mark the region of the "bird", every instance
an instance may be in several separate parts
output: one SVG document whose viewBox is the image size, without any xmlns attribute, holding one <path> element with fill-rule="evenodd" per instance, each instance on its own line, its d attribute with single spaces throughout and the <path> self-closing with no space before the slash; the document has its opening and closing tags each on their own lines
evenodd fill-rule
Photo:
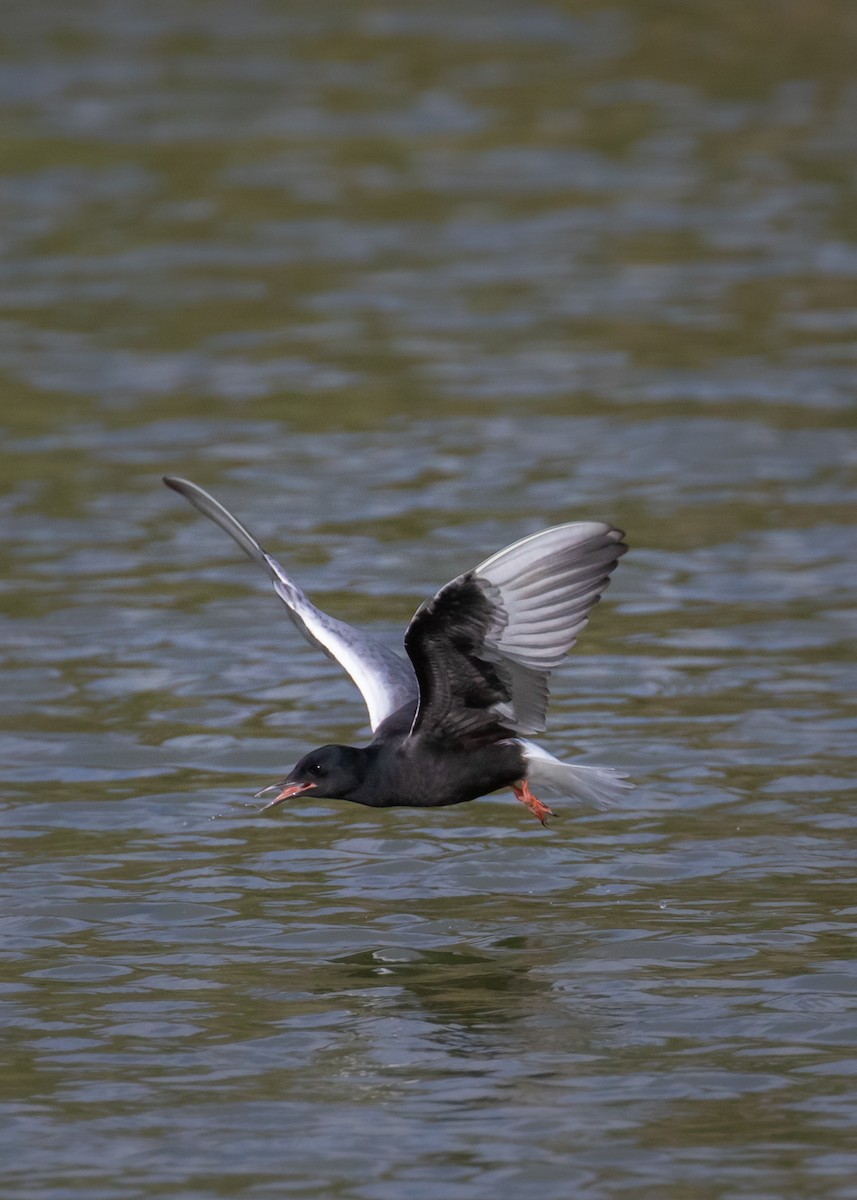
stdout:
<svg viewBox="0 0 857 1200">
<path fill-rule="evenodd" d="M 461 804 L 507 787 L 544 826 L 555 813 L 533 791 L 563 795 L 604 808 L 632 784 L 612 769 L 563 762 L 530 738 L 545 730 L 549 676 L 573 646 L 626 547 L 622 531 L 604 522 L 589 521 L 561 524 L 524 537 L 448 583 L 418 607 L 404 634 L 404 655 L 319 609 L 240 521 L 205 490 L 187 479 L 165 475 L 162 481 L 232 537 L 247 556 L 266 571 L 297 629 L 348 673 L 366 701 L 373 738 L 366 747 L 326 744 L 303 755 L 285 778 L 256 794 L 278 791 L 262 812 L 297 797 L 339 799 L 375 808 L 399 807 L 426 808 Z"/>
</svg>

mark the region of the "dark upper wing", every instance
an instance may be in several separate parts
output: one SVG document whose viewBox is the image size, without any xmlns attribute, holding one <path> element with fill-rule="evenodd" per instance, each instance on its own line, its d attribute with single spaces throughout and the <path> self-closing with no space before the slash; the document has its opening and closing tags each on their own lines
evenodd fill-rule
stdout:
<svg viewBox="0 0 857 1200">
<path fill-rule="evenodd" d="M 412 730 L 438 737 L 480 741 L 493 739 L 501 733 L 512 734 L 515 726 L 499 716 L 498 705 L 511 701 L 511 690 L 486 654 L 486 638 L 495 622 L 495 608 L 472 571 L 452 581 L 419 608 L 406 630 L 405 647 L 414 667 L 419 687 L 420 700 Z"/>
<path fill-rule="evenodd" d="M 449 583 L 417 611 L 406 632 L 405 645 L 416 673 L 421 698 L 412 731 L 438 737 L 489 740 L 501 734 L 530 734 L 543 730 L 550 672 L 568 652 L 608 582 L 610 573 L 625 550 L 621 531 L 601 523 L 587 522 L 558 526 L 522 540 L 486 560 L 479 567 Z"/>
<path fill-rule="evenodd" d="M 312 604 L 303 592 L 242 524 L 217 501 L 200 487 L 182 478 L 164 477 L 164 482 L 227 532 L 250 558 L 269 573 L 276 592 L 285 604 L 294 623 L 307 640 L 316 645 L 345 669 L 360 690 L 367 706 L 373 730 L 403 705 L 416 698 L 417 688 L 412 669 L 403 658 L 371 637 L 326 614 Z"/>
</svg>

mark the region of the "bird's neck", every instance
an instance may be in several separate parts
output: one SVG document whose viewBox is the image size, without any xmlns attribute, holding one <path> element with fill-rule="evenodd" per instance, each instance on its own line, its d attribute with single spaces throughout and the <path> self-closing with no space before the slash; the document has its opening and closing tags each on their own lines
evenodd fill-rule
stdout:
<svg viewBox="0 0 857 1200">
<path fill-rule="evenodd" d="M 353 748 L 354 756 L 352 762 L 356 783 L 343 798 L 349 801 L 373 807 L 382 806 L 393 782 L 390 776 L 395 773 L 394 761 L 388 755 L 382 754 L 382 745 L 373 743 L 365 747 Z"/>
</svg>

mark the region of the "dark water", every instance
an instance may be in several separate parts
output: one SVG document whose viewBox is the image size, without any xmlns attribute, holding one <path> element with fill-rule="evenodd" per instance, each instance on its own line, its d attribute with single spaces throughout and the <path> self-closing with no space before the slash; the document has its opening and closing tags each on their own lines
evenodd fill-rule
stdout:
<svg viewBox="0 0 857 1200">
<path fill-rule="evenodd" d="M 857 821 L 854 814 L 857 425 L 857 32 L 852 4 L 460 3 L 42 3 L 6 5 L 0 38 L 0 461 L 2 673 L 2 1196 L 11 1200 L 297 1196 L 365 1200 L 857 1198 Z M 426 593 L 516 537 L 567 518 L 608 518 L 627 528 L 632 551 L 556 685 L 548 745 L 562 756 L 626 769 L 639 785 L 618 810 L 593 814 L 567 805 L 546 832 L 509 796 L 427 813 L 303 803 L 261 818 L 250 796 L 314 743 L 363 737 L 364 713 L 350 682 L 294 634 L 265 582 L 227 540 L 159 484 L 163 471 L 191 475 L 234 507 L 327 609 L 393 638 Z"/>
</svg>

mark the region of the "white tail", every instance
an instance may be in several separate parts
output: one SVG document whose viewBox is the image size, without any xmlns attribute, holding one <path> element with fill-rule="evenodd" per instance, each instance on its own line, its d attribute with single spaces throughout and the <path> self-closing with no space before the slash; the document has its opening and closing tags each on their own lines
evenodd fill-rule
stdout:
<svg viewBox="0 0 857 1200">
<path fill-rule="evenodd" d="M 604 809 L 617 802 L 625 791 L 633 787 L 626 776 L 610 768 L 594 767 L 564 763 L 535 743 L 522 739 L 520 743 L 527 765 L 527 779 L 536 792 L 564 795 Z"/>
</svg>

